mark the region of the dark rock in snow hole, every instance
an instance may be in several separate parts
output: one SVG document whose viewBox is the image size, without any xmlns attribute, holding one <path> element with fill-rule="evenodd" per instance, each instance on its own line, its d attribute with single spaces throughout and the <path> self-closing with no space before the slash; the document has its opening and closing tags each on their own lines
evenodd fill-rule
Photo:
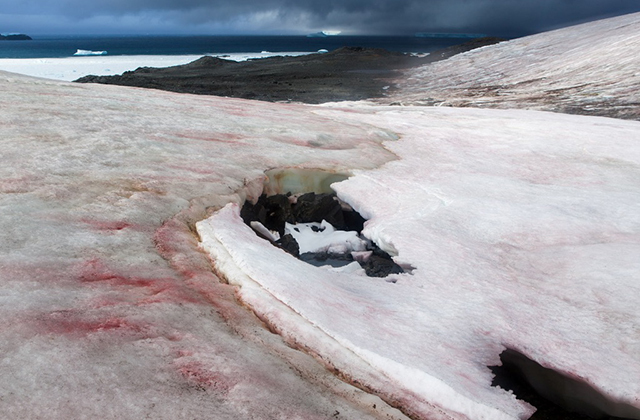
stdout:
<svg viewBox="0 0 640 420">
<path fill-rule="evenodd" d="M 268 229 L 280 233 L 280 239 L 273 244 L 304 261 L 317 266 L 330 265 L 337 267 L 349 264 L 354 260 L 350 254 L 305 253 L 300 256 L 298 242 L 289 234 L 285 235 L 285 223 L 295 224 L 300 223 L 319 223 L 325 220 L 338 230 L 355 231 L 360 235 L 366 220 L 354 210 L 344 208 L 338 200 L 335 193 L 331 194 L 325 193 L 321 194 L 307 193 L 292 200 L 289 194 L 278 194 L 270 196 L 262 195 L 254 205 L 246 201 L 241 210 L 241 216 L 244 222 L 249 225 L 254 221 L 259 222 Z M 402 268 L 392 260 L 391 256 L 371 242 L 369 248 L 373 254 L 365 261 L 359 262 L 369 277 L 383 277 L 404 272 Z M 323 232 L 322 228 L 314 226 L 311 229 L 315 232 Z"/>
<path fill-rule="evenodd" d="M 292 207 L 295 220 L 299 223 L 304 223 L 315 222 L 319 223 L 325 220 L 339 230 L 352 230 L 347 227 L 344 220 L 343 209 L 339 202 L 335 198 L 335 194 L 324 194 L 306 193 L 297 198 L 296 204 Z"/>
<path fill-rule="evenodd" d="M 254 206 L 246 202 L 241 211 L 241 216 L 248 225 L 251 221 L 258 221 L 272 231 L 278 231 L 282 237 L 284 233 L 285 222 L 291 223 L 295 223 L 289 198 L 285 195 L 276 195 L 270 196 L 262 195 Z"/>
<path fill-rule="evenodd" d="M 376 247 L 373 251 L 373 254 L 364 262 L 360 264 L 365 270 L 367 276 L 374 277 L 385 277 L 391 274 L 398 274 L 404 272 L 404 271 L 399 265 L 394 262 L 389 254 Z"/>
<path fill-rule="evenodd" d="M 498 386 L 503 389 L 512 391 L 518 399 L 524 400 L 538 409 L 528 420 L 590 420 L 594 419 L 607 420 L 631 420 L 626 417 L 618 417 L 610 416 L 594 407 L 600 400 L 604 402 L 605 398 L 594 390 L 587 390 L 588 385 L 580 383 L 548 368 L 543 367 L 515 350 L 508 349 L 499 354 L 503 366 L 488 366 L 494 375 L 492 386 Z M 578 399 L 578 394 L 588 395 L 589 404 Z"/>
<path fill-rule="evenodd" d="M 301 257 L 299 251 L 299 246 L 297 242 L 291 234 L 286 234 L 279 239 L 275 243 L 276 245 L 297 258 Z"/>
</svg>

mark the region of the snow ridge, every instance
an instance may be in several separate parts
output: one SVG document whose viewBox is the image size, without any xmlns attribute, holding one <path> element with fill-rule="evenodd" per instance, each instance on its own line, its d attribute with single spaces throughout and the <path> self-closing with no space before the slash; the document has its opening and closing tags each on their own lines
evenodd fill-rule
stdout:
<svg viewBox="0 0 640 420">
<path fill-rule="evenodd" d="M 640 70 L 640 55 L 636 53 L 640 48 L 640 13 L 636 13 L 534 35 L 482 48 L 458 55 L 446 60 L 406 71 L 397 83 L 399 89 L 383 102 L 410 105 L 467 106 L 476 107 L 534 109 L 576 114 L 605 116 L 628 119 L 640 120 Z"/>
</svg>

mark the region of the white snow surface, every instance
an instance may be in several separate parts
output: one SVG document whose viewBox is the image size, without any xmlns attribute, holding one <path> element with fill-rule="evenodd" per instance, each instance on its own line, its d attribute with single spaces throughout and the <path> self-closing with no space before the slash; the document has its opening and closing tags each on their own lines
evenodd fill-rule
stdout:
<svg viewBox="0 0 640 420">
<path fill-rule="evenodd" d="M 244 275 L 228 274 L 228 278 L 244 279 L 239 284 L 255 283 L 300 316 L 286 322 L 309 322 L 327 336 L 305 344 L 322 355 L 329 337 L 388 378 L 391 384 L 367 383 L 374 389 L 393 389 L 392 396 L 428 418 L 441 410 L 453 418 L 488 419 L 526 418 L 531 408 L 501 389 L 490 386 L 492 376 L 487 366 L 499 364 L 498 354 L 506 348 L 514 349 L 545 366 L 590 384 L 612 400 L 640 408 L 640 314 L 638 309 L 640 258 L 640 123 L 524 111 L 409 108 L 372 108 L 349 114 L 353 120 L 383 125 L 401 134 L 401 140 L 384 143 L 399 159 L 374 170 L 356 172 L 355 176 L 334 186 L 340 198 L 370 218 L 363 233 L 397 255 L 396 261 L 417 267 L 413 274 L 396 275 L 397 283 L 312 268 L 256 237 L 241 221 L 236 204 L 197 224 L 204 246 L 223 267 L 232 265 Z M 260 308 L 263 304 L 253 291 L 247 302 Z M 339 117 L 341 111 L 325 109 L 319 113 Z"/>
<path fill-rule="evenodd" d="M 326 419 L 406 418 L 374 395 L 382 397 L 416 419 L 525 419 L 534 409 L 503 390 L 490 386 L 492 375 L 487 366 L 497 364 L 505 347 L 599 390 L 623 416 L 636 418 L 640 405 L 640 281 L 640 122 L 533 111 L 379 106 L 357 103 L 321 106 L 267 103 L 112 86 L 72 84 L 0 72 L 0 317 L 0 411 L 5 418 L 52 419 L 237 418 Z M 354 176 L 333 186 L 341 198 L 368 219 L 364 233 L 403 264 L 415 267 L 412 274 L 393 275 L 394 283 L 347 272 L 334 272 L 305 264 L 262 240 L 237 215 L 240 202 L 257 199 L 264 186 L 265 172 L 289 179 L 286 174 L 320 179 L 321 171 Z M 609 93 L 628 99 L 625 77 L 610 78 Z M 617 24 L 607 33 L 611 20 L 593 24 L 593 30 L 612 37 L 627 26 Z M 339 381 L 316 361 L 333 368 L 367 393 Z M 567 29 L 566 42 L 577 37 Z M 271 190 L 286 183 L 270 182 Z"/>
<path fill-rule="evenodd" d="M 268 229 L 261 223 L 257 221 L 251 221 L 250 226 L 259 234 L 272 242 L 274 242 L 280 239 L 280 234 L 276 231 L 271 231 Z"/>
<path fill-rule="evenodd" d="M 640 29 L 640 13 L 636 13 L 534 35 L 473 50 L 436 63 L 409 70 L 397 81 L 398 90 L 381 100 L 385 103 L 395 102 L 407 105 L 463 106 L 534 109 L 640 120 L 640 88 Z"/>
</svg>

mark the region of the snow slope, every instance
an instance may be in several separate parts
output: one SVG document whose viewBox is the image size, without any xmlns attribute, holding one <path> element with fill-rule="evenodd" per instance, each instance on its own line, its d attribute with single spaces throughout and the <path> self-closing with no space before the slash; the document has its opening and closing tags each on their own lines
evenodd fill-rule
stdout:
<svg viewBox="0 0 640 420">
<path fill-rule="evenodd" d="M 233 287 L 219 283 L 206 257 L 198 251 L 192 224 L 206 217 L 205 206 L 219 206 L 243 199 L 252 179 L 261 179 L 264 170 L 289 164 L 347 171 L 351 165 L 364 168 L 377 166 L 394 157 L 379 145 L 387 134 L 369 125 L 338 123 L 299 107 L 103 86 L 76 85 L 0 73 L 0 364 L 0 417 L 8 419 L 263 419 L 388 418 L 405 418 L 379 400 L 337 380 L 312 358 L 289 348 L 236 300 Z"/>
<path fill-rule="evenodd" d="M 539 34 L 485 47 L 455 56 L 450 59 L 407 71 L 398 82 L 398 90 L 385 99 L 385 103 L 396 102 L 408 105 L 433 105 L 533 109 L 640 120 L 639 104 L 640 100 L 640 44 L 640 13 L 636 13 Z"/>
<path fill-rule="evenodd" d="M 638 310 L 640 250 L 640 123 L 524 111 L 473 110 L 438 108 L 351 108 L 346 118 L 393 129 L 402 139 L 384 144 L 399 158 L 375 170 L 359 171 L 351 179 L 333 185 L 340 197 L 369 218 L 364 233 L 397 257 L 395 261 L 416 267 L 413 273 L 393 276 L 396 282 L 328 271 L 306 265 L 254 235 L 238 216 L 238 206 L 232 205 L 197 225 L 205 249 L 210 252 L 219 270 L 241 288 L 241 298 L 286 334 L 306 337 L 305 346 L 335 362 L 337 369 L 423 418 L 488 419 L 528 418 L 532 408 L 501 389 L 490 387 L 492 376 L 487 366 L 499 364 L 499 354 L 508 347 L 549 368 L 590 385 L 612 402 L 610 414 L 640 419 L 640 314 Z M 382 378 L 361 378 L 358 362 L 382 373 Z M 343 119 L 341 110 L 324 109 L 315 113 Z"/>
<path fill-rule="evenodd" d="M 526 419 L 534 409 L 507 392 L 490 386 L 492 375 L 487 365 L 496 365 L 503 349 L 511 349 L 598 392 L 604 409 L 618 416 L 640 418 L 640 313 L 638 309 L 640 259 L 640 122 L 532 111 L 373 106 L 360 103 L 322 106 L 276 104 L 99 85 L 75 85 L 0 72 L 0 411 L 5 418 L 52 419 L 183 419 L 326 419 L 407 418 L 377 396 L 416 419 Z M 335 187 L 341 197 L 369 219 L 365 232 L 400 262 L 415 267 L 414 272 L 383 280 L 332 272 L 302 263 L 259 239 L 237 216 L 238 204 L 261 194 L 266 172 L 273 175 L 267 188 L 326 184 L 318 180 L 322 173 L 354 175 Z M 622 73 L 596 73 L 611 80 L 612 103 L 626 104 L 631 96 Z M 623 31 L 638 15 L 593 24 L 594 31 Z M 195 224 L 215 266 L 199 248 Z M 341 382 L 320 365 L 326 365 L 356 388 Z M 567 30 L 566 41 L 578 38 Z"/>
</svg>

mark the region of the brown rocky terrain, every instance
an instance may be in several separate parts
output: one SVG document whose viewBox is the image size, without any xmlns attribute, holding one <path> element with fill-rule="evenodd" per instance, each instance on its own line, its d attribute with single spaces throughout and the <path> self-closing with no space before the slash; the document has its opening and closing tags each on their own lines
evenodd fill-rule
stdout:
<svg viewBox="0 0 640 420">
<path fill-rule="evenodd" d="M 421 57 L 386 50 L 355 47 L 345 47 L 331 52 L 292 57 L 280 56 L 237 62 L 220 58 L 205 56 L 189 64 L 165 68 L 149 68 L 145 67 L 116 76 L 86 76 L 76 81 L 83 83 L 101 83 L 151 88 L 186 93 L 245 98 L 276 102 L 287 101 L 310 103 L 319 103 L 335 101 L 358 100 L 382 97 L 394 89 L 390 80 L 399 76 L 399 71 L 447 58 L 462 52 L 501 41 L 497 38 L 480 38 L 460 45 L 451 47 Z"/>
</svg>

